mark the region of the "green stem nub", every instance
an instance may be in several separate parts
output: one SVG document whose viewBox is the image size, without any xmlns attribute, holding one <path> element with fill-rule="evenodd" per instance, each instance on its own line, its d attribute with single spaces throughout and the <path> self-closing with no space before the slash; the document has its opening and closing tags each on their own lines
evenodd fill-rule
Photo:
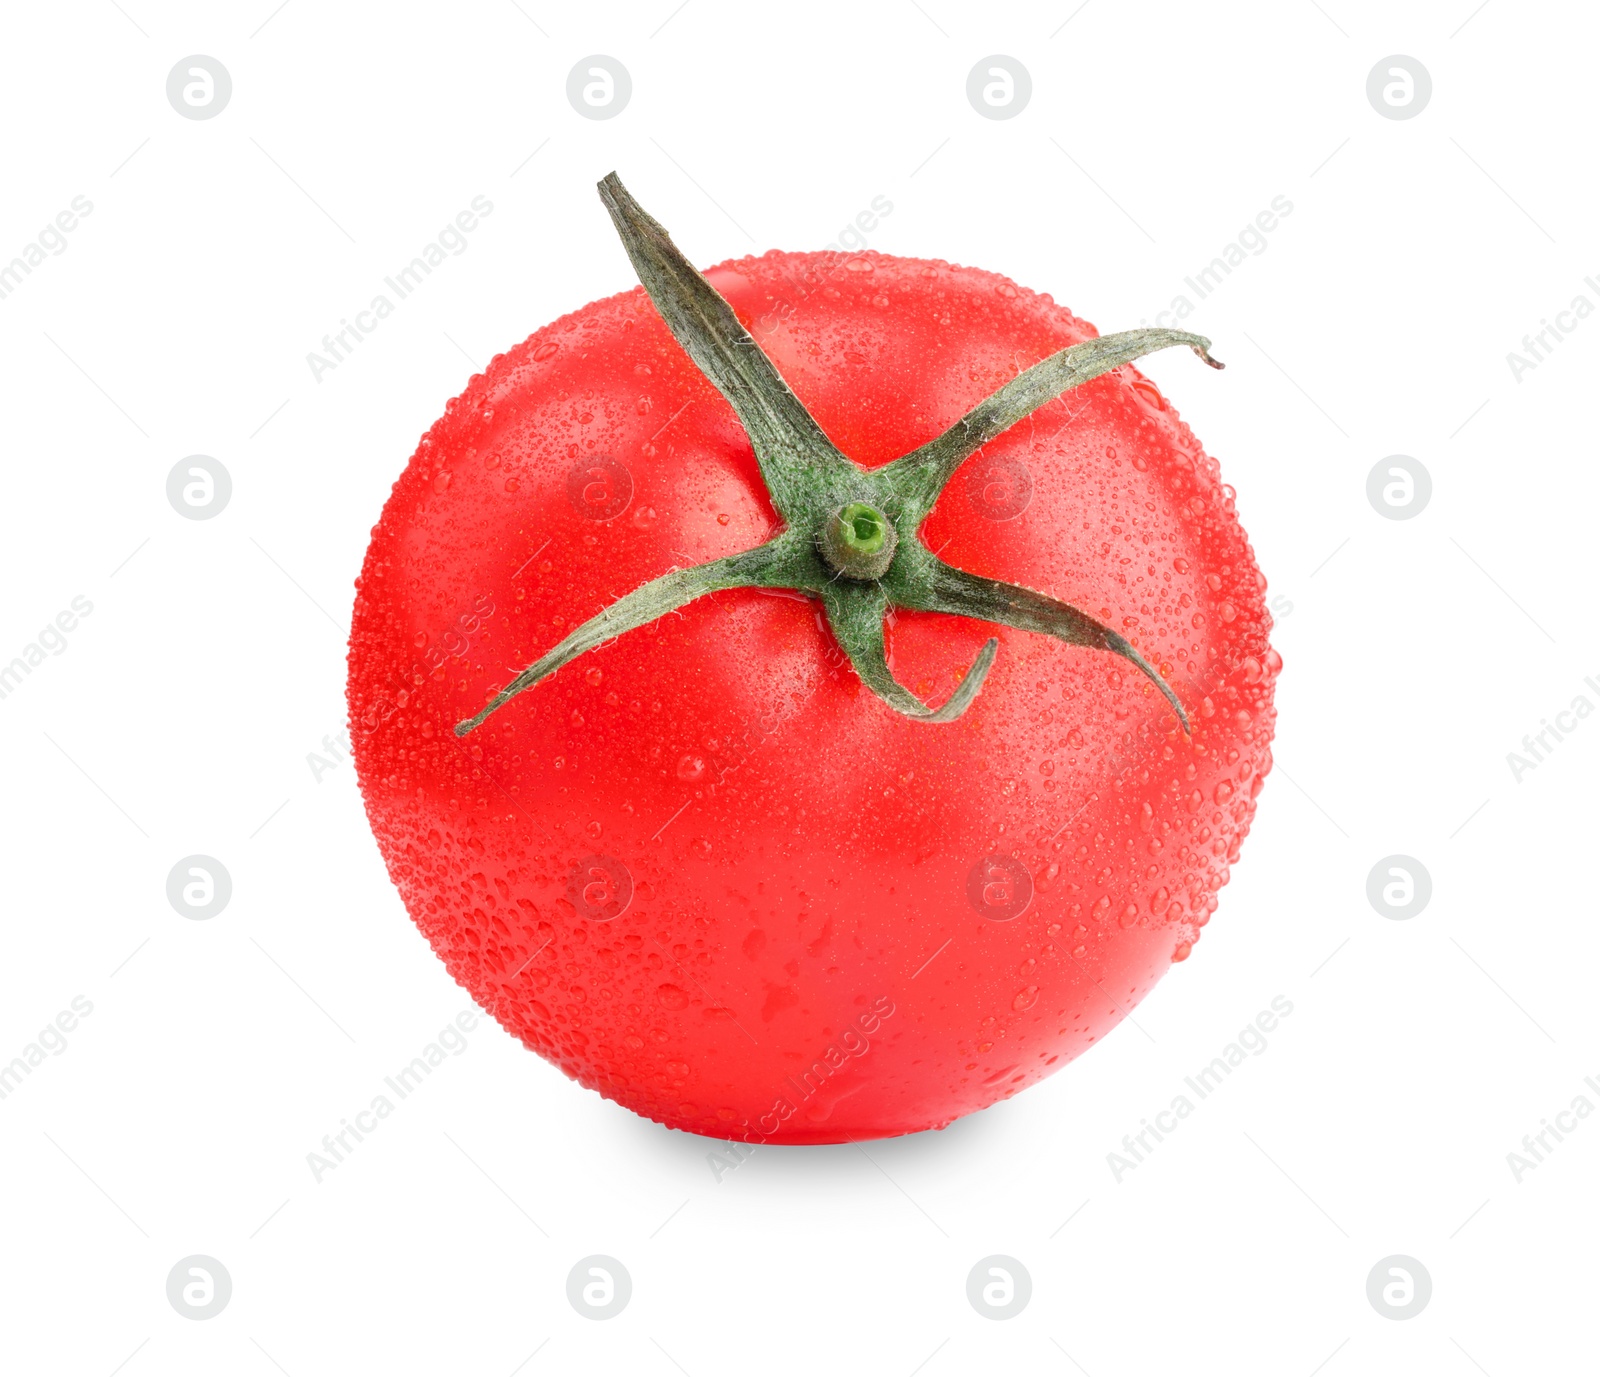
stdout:
<svg viewBox="0 0 1600 1377">
<path fill-rule="evenodd" d="M 841 507 L 825 521 L 819 534 L 819 548 L 828 566 L 841 576 L 866 581 L 876 581 L 888 570 L 898 544 L 898 534 L 885 515 L 875 507 L 862 502 L 851 502 Z"/>
</svg>

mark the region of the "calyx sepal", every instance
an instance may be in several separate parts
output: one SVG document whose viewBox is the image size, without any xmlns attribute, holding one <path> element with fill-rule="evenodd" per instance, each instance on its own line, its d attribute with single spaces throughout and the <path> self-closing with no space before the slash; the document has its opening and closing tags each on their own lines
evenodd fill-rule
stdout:
<svg viewBox="0 0 1600 1377">
<path fill-rule="evenodd" d="M 832 443 L 716 289 L 695 269 L 612 173 L 598 184 L 601 196 L 646 292 L 681 347 L 732 406 L 752 445 L 763 480 L 785 526 L 774 538 L 741 554 L 669 572 L 628 593 L 575 630 L 499 690 L 480 712 L 455 726 L 463 737 L 506 703 L 585 652 L 713 592 L 742 587 L 794 589 L 820 599 L 837 642 L 865 686 L 896 711 L 921 722 L 952 722 L 972 704 L 994 661 L 999 642 L 991 637 L 945 704 L 932 709 L 895 680 L 889 666 L 884 624 L 891 607 L 964 616 L 1023 629 L 1120 656 L 1136 667 L 1164 696 L 1187 734 L 1188 714 L 1167 680 L 1125 637 L 1080 610 L 1043 593 L 967 573 L 940 560 L 919 538 L 920 526 L 959 467 L 981 447 L 1061 394 L 1157 350 L 1184 344 L 1218 370 L 1205 336 L 1154 327 L 1103 336 L 1063 349 L 1020 373 L 934 439 L 879 469 L 861 469 Z"/>
</svg>

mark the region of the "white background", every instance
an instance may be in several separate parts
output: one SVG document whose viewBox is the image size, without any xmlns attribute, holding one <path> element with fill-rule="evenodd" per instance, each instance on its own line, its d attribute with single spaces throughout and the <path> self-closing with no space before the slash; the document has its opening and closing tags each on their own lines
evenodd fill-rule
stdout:
<svg viewBox="0 0 1600 1377">
<path fill-rule="evenodd" d="M 95 209 L 0 305 L 6 436 L 1 663 L 81 594 L 94 610 L 0 705 L 6 874 L 0 1060 L 15 1055 L 77 995 L 94 1010 L 1 1105 L 0 1365 L 20 1373 L 757 1373 L 1192 1372 L 1513 1374 L 1591 1363 L 1600 1123 L 1588 1119 L 1518 1182 L 1506 1157 L 1598 1077 L 1593 785 L 1600 720 L 1590 719 L 1518 782 L 1505 757 L 1600 675 L 1593 596 L 1595 318 L 1518 381 L 1506 358 L 1600 273 L 1593 154 L 1599 16 L 1577 3 L 1044 3 L 619 4 L 176 4 L 8 6 L 0 80 L 4 132 L 1 263 L 81 194 Z M 319 1183 L 305 1158 L 468 1003 L 408 920 L 371 841 L 347 758 L 317 778 L 306 758 L 343 729 L 344 635 L 366 535 L 417 438 L 478 367 L 549 319 L 633 282 L 592 186 L 613 167 L 701 264 L 767 248 L 820 249 L 880 194 L 893 203 L 870 246 L 1000 270 L 1111 331 L 1148 321 L 1279 194 L 1294 211 L 1185 323 L 1213 337 L 1222 375 L 1175 351 L 1146 366 L 1222 464 L 1279 610 L 1279 765 L 1207 938 L 1102 1046 L 1025 1095 L 936 1133 L 860 1147 L 765 1149 L 718 1180 L 705 1141 L 659 1129 L 569 1082 L 483 1018 L 459 1055 Z M 347 362 L 315 381 L 305 356 L 480 193 L 495 211 Z M 1295 1006 L 1268 1044 L 1120 1182 L 1106 1158 L 1277 995 Z M 173 463 L 202 452 L 228 467 L 234 496 L 216 520 L 181 520 L 164 495 Z M 167 871 L 192 852 L 222 860 L 234 892 L 221 916 L 189 922 L 166 901 Z M 582 120 L 565 99 L 568 70 L 590 53 L 625 63 L 634 94 L 616 119 Z M 564 1293 L 572 1264 L 600 1252 L 627 1266 L 634 1298 L 615 1320 L 581 1318 Z M 189 53 L 225 63 L 234 95 L 214 120 L 181 119 L 165 98 L 167 72 Z M 1015 1320 L 985 1319 L 965 1299 L 972 1264 L 1000 1252 L 1027 1266 L 1033 1301 Z M 1034 95 L 1014 120 L 980 119 L 965 97 L 967 72 L 991 53 L 1024 63 Z M 1427 466 L 1434 495 L 1415 520 L 1385 520 L 1366 499 L 1368 470 L 1397 452 Z M 1434 891 L 1419 917 L 1391 922 L 1367 903 L 1367 872 L 1392 852 L 1422 861 Z M 1425 64 L 1434 95 L 1416 119 L 1382 119 L 1365 96 L 1368 71 L 1390 53 Z M 191 1253 L 224 1263 L 234 1295 L 214 1320 L 186 1319 L 165 1298 L 168 1270 Z M 1366 1299 L 1368 1271 L 1391 1253 L 1422 1262 L 1434 1294 L 1414 1320 L 1385 1318 Z"/>
</svg>

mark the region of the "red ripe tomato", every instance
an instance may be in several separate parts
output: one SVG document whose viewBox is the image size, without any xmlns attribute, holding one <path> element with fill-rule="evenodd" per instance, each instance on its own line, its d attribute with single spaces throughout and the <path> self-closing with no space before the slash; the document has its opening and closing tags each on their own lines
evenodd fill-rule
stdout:
<svg viewBox="0 0 1600 1377">
<path fill-rule="evenodd" d="M 1105 1035 L 1201 935 L 1247 831 L 1270 759 L 1275 673 L 1262 578 L 1216 465 L 1152 383 L 1128 365 L 1067 393 L 994 439 L 956 472 L 921 529 L 923 543 L 956 568 L 1050 593 L 1128 637 L 1178 694 L 1191 730 L 1129 660 L 1009 626 L 930 612 L 893 612 L 888 627 L 892 674 L 922 700 L 945 699 L 992 635 L 1000 648 L 982 692 L 955 722 L 913 721 L 864 687 L 812 596 L 747 587 L 717 592 L 589 651 L 458 738 L 453 729 L 578 625 L 662 573 L 756 547 L 782 526 L 740 422 L 637 287 L 549 324 L 476 376 L 422 440 L 384 507 L 358 585 L 350 653 L 349 704 L 361 786 L 380 851 L 411 915 L 455 978 L 523 1043 L 604 1096 L 669 1126 L 718 1137 L 792 1143 L 865 1139 L 942 1126 L 1044 1078 Z M 1095 334 L 1067 310 L 992 273 L 882 254 L 772 254 L 725 263 L 707 274 L 838 449 L 871 470 L 934 438 L 1025 367 Z"/>
</svg>

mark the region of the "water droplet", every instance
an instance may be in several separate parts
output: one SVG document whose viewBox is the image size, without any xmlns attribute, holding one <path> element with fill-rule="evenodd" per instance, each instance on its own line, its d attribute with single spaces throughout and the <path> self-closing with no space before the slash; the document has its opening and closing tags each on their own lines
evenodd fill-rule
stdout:
<svg viewBox="0 0 1600 1377">
<path fill-rule="evenodd" d="M 688 996 L 686 992 L 674 984 L 661 984 L 656 991 L 657 1002 L 663 1007 L 670 1010 L 680 1010 L 686 1007 L 688 1003 Z"/>
<path fill-rule="evenodd" d="M 679 779 L 688 782 L 696 781 L 704 775 L 706 767 L 704 758 L 698 754 L 688 753 L 682 756 L 677 763 L 676 772 Z"/>
</svg>

